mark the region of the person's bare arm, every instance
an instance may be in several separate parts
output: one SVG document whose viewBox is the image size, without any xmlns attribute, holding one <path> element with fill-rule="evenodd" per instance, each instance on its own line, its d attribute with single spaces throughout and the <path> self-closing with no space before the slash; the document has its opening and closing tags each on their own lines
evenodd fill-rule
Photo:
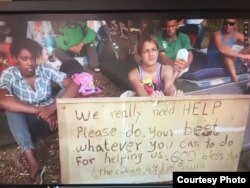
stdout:
<svg viewBox="0 0 250 188">
<path fill-rule="evenodd" d="M 135 68 L 131 70 L 128 75 L 128 79 L 131 86 L 134 92 L 136 92 L 136 95 L 139 96 L 148 96 L 148 94 L 145 90 L 140 80 L 140 78 L 139 71 Z"/>
<path fill-rule="evenodd" d="M 55 114 L 51 115 L 47 120 L 47 121 L 49 125 L 51 130 L 53 130 L 57 129 L 58 125 L 57 115 Z"/>
<path fill-rule="evenodd" d="M 189 52 L 188 59 L 184 67 L 184 69 L 188 67 L 192 64 L 193 60 L 193 54 L 190 50 Z"/>
<path fill-rule="evenodd" d="M 77 96 L 79 89 L 80 85 L 79 87 L 71 78 L 65 78 L 63 82 L 63 87 L 65 88 L 63 93 L 61 97 L 59 98 L 73 98 Z"/>
<path fill-rule="evenodd" d="M 243 45 L 244 45 L 244 35 L 239 32 L 235 32 L 234 35 L 234 37 L 236 44 Z M 250 38 L 248 38 L 248 41 L 250 45 Z"/>
<path fill-rule="evenodd" d="M 84 45 L 84 44 L 85 43 L 81 42 L 77 44 L 69 47 L 68 50 L 69 51 L 75 54 L 79 54 Z"/>
<path fill-rule="evenodd" d="M 63 90 L 62 96 L 59 97 L 62 98 L 73 98 L 77 96 L 79 90 L 79 86 L 75 84 L 73 80 L 69 78 L 65 78 L 63 82 L 64 92 Z M 56 112 L 56 102 L 53 102 L 51 105 L 47 106 L 41 107 L 41 110 L 38 116 L 45 120 L 47 120 L 50 116 Z"/>
<path fill-rule="evenodd" d="M 169 96 L 173 96 L 175 91 L 176 91 L 176 87 L 174 85 L 173 70 L 172 66 L 168 65 L 162 65 L 161 73 L 161 77 L 164 83 L 164 86 L 163 91 L 164 95 Z"/>
<path fill-rule="evenodd" d="M 224 42 L 221 41 L 221 37 L 219 32 L 215 32 L 212 37 L 213 42 L 215 46 L 219 51 L 221 53 L 226 56 L 236 57 L 238 58 L 245 59 L 245 56 L 242 54 L 241 54 L 229 47 L 222 43 Z"/>
<path fill-rule="evenodd" d="M 160 52 L 159 55 L 159 62 L 164 65 L 172 65 L 173 67 L 174 62 L 175 61 L 166 56 L 164 52 Z"/>
<path fill-rule="evenodd" d="M 0 53 L 6 54 L 7 52 L 6 46 L 5 43 L 1 42 L 0 43 Z"/>
<path fill-rule="evenodd" d="M 164 83 L 164 86 L 163 91 L 164 95 L 169 96 L 174 96 L 178 97 L 183 95 L 183 91 L 179 90 L 177 90 L 174 84 L 173 72 L 173 68 L 169 65 L 162 65 L 161 76 L 162 79 Z"/>
<path fill-rule="evenodd" d="M 242 35 L 242 34 L 238 32 L 234 35 L 236 43 L 243 46 L 244 44 L 244 35 Z M 248 46 L 244 46 L 244 48 L 238 52 L 241 54 L 247 55 L 248 54 L 249 56 L 250 52 L 250 37 L 248 37 Z M 249 57 L 244 57 L 246 58 L 244 59 L 249 61 Z"/>
<path fill-rule="evenodd" d="M 18 100 L 10 94 L 7 90 L 3 89 L 0 89 L 0 109 L 3 110 L 13 112 L 21 112 L 34 114 L 38 114 L 39 112 L 39 108 L 36 107 L 29 104 L 26 104 Z"/>
</svg>

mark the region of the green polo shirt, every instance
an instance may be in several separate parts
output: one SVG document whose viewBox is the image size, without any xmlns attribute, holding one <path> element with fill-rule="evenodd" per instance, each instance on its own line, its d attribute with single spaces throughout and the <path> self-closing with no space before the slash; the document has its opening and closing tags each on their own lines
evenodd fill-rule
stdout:
<svg viewBox="0 0 250 188">
<path fill-rule="evenodd" d="M 59 30 L 61 34 L 56 38 L 56 42 L 57 46 L 65 51 L 67 51 L 70 46 L 76 45 L 83 41 L 84 44 L 88 44 L 94 42 L 96 38 L 96 36 L 95 32 L 86 25 L 86 23 L 82 22 L 79 21 L 75 27 L 69 27 L 66 22 L 62 24 Z"/>
<path fill-rule="evenodd" d="M 162 35 L 158 37 L 157 38 L 157 42 L 159 46 L 160 51 L 164 52 L 166 55 L 168 57 L 173 60 L 175 60 L 177 53 L 179 50 L 184 48 L 187 49 L 192 49 L 189 37 L 186 34 L 182 33 L 179 32 L 177 36 L 174 40 L 170 41 L 168 40 Z"/>
</svg>

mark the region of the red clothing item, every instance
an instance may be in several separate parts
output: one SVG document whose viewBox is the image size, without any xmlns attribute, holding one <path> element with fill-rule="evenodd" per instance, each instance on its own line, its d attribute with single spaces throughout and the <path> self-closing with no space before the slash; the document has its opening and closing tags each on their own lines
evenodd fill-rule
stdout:
<svg viewBox="0 0 250 188">
<path fill-rule="evenodd" d="M 11 43 L 6 43 L 6 47 L 7 55 L 6 53 L 7 57 L 9 66 L 10 65 L 14 65 L 15 63 L 14 59 L 11 55 L 10 49 L 11 47 Z"/>
<path fill-rule="evenodd" d="M 5 60 L 4 58 L 3 63 L 0 64 L 0 72 L 1 72 L 6 68 L 15 64 L 14 58 L 11 56 L 10 47 L 11 49 L 11 43 L 5 43 L 6 52 L 5 56 Z"/>
</svg>

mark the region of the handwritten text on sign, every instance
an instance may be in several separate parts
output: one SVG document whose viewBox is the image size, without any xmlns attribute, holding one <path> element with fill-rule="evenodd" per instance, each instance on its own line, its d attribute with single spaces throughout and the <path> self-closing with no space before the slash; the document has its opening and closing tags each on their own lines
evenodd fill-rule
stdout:
<svg viewBox="0 0 250 188">
<path fill-rule="evenodd" d="M 89 99 L 58 99 L 58 107 L 61 169 L 62 177 L 62 183 L 138 183 L 164 181 L 171 180 L 173 171 L 229 171 L 237 169 L 242 140 L 246 124 L 249 107 L 248 99 L 244 98 L 223 97 L 202 97 L 196 98 L 191 97 L 182 99 L 170 98 L 166 98 L 155 101 L 148 98 L 137 98 L 121 99 L 117 98 Z"/>
</svg>

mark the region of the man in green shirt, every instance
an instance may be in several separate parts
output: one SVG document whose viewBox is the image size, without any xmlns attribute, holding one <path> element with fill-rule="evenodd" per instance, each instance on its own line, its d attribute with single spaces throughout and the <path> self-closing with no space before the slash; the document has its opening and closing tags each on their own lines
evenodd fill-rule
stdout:
<svg viewBox="0 0 250 188">
<path fill-rule="evenodd" d="M 174 74 L 174 79 L 175 79 L 180 76 L 185 72 L 187 72 L 189 67 L 193 60 L 193 56 L 191 51 L 189 51 L 192 47 L 188 36 L 185 34 L 177 31 L 177 27 L 178 23 L 177 20 L 167 20 L 164 26 L 164 30 L 161 36 L 157 37 L 157 41 L 160 49 L 159 60 L 162 64 L 168 65 L 172 65 L 173 70 Z"/>
<path fill-rule="evenodd" d="M 96 33 L 87 26 L 85 22 L 70 20 L 72 21 L 63 22 L 59 29 L 60 33 L 56 38 L 56 43 L 57 47 L 55 53 L 56 56 L 63 62 L 64 60 L 68 60 L 74 58 L 78 59 L 76 58 L 80 57 L 87 56 L 88 63 L 89 67 L 95 69 L 98 65 L 98 59 L 95 46 L 93 43 L 95 42 L 96 38 Z"/>
</svg>

